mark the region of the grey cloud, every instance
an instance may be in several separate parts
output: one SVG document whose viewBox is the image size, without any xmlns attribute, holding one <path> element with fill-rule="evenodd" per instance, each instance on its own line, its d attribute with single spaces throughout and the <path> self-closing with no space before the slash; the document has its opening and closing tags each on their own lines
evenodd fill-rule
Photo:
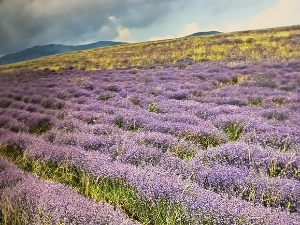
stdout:
<svg viewBox="0 0 300 225">
<path fill-rule="evenodd" d="M 146 1 L 140 1 L 140 4 L 138 4 L 134 7 L 128 9 L 127 11 L 121 12 L 120 11 L 118 15 L 116 15 L 117 22 L 121 23 L 126 27 L 130 28 L 134 27 L 135 28 L 139 28 L 150 25 L 152 23 L 156 21 L 161 19 L 172 10 L 171 5 L 171 1 L 165 0 L 166 1 L 158 0 L 154 0 L 150 1 L 144 0 Z"/>
<path fill-rule="evenodd" d="M 239 10 L 247 8 L 252 7 L 255 5 L 261 4 L 264 2 L 274 2 L 274 0 L 264 0 L 266 1 L 256 0 L 247 1 L 243 0 L 220 0 L 212 2 L 209 0 L 207 0 L 205 3 L 207 9 L 212 11 L 214 13 L 221 13 L 229 11 L 231 9 Z"/>
<path fill-rule="evenodd" d="M 148 26 L 158 21 L 172 11 L 171 7 L 174 2 L 183 0 L 151 0 L 84 0 L 71 0 L 67 1 L 61 0 L 52 1 L 34 0 L 0 0 L 0 55 L 18 51 L 30 46 L 47 44 L 52 43 L 75 44 L 91 41 L 107 40 L 111 40 L 118 37 L 117 26 L 124 26 L 127 28 L 140 28 Z M 115 23 L 109 20 L 109 16 L 115 16 Z M 107 26 L 109 29 L 100 29 Z"/>
</svg>

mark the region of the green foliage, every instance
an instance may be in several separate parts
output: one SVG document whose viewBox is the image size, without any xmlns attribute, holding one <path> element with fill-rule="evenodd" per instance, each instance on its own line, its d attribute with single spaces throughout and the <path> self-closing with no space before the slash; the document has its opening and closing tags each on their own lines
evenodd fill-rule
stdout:
<svg viewBox="0 0 300 225">
<path fill-rule="evenodd" d="M 42 107 L 46 108 L 47 109 L 59 110 L 63 108 L 63 103 L 60 103 L 54 104 L 50 101 L 45 101 L 42 103 Z"/>
<path fill-rule="evenodd" d="M 121 117 L 114 119 L 114 125 L 118 127 L 119 128 L 120 128 L 130 131 L 138 131 L 141 127 L 142 129 L 142 125 L 140 124 L 136 121 L 135 120 L 130 122 L 126 121 Z"/>
<path fill-rule="evenodd" d="M 191 224 L 185 219 L 187 215 L 182 206 L 174 204 L 167 200 L 159 199 L 155 205 L 138 194 L 136 188 L 126 183 L 125 179 L 99 177 L 93 177 L 88 173 L 78 168 L 68 165 L 67 161 L 57 164 L 49 162 L 45 162 L 35 159 L 28 158 L 25 153 L 16 150 L 14 146 L 4 145 L 0 145 L 0 154 L 8 158 L 19 166 L 19 168 L 23 170 L 39 176 L 43 179 L 50 180 L 68 185 L 72 187 L 80 194 L 97 202 L 101 201 L 118 206 L 128 217 L 143 224 Z"/>
<path fill-rule="evenodd" d="M 97 100 L 106 101 L 112 98 L 112 96 L 108 95 L 101 95 L 97 98 L 99 99 Z"/>
<path fill-rule="evenodd" d="M 235 77 L 230 78 L 232 79 L 222 81 L 216 85 L 217 88 L 221 88 L 225 86 L 234 85 L 243 83 L 249 79 L 249 77 L 247 76 L 237 76 Z"/>
<path fill-rule="evenodd" d="M 29 131 L 30 133 L 38 136 L 52 129 L 52 124 L 48 121 L 42 121 L 40 122 L 35 125 L 31 125 L 29 129 Z"/>
<path fill-rule="evenodd" d="M 249 104 L 255 106 L 261 106 L 263 102 L 261 98 L 252 98 L 250 99 L 249 100 Z"/>
<path fill-rule="evenodd" d="M 22 225 L 27 221 L 32 223 L 34 221 L 30 221 L 30 218 L 28 214 L 23 208 L 21 204 L 21 202 L 17 204 L 12 204 L 4 193 L 2 193 L 0 199 L 1 210 L 0 213 L 0 224 L 3 225 L 19 224 Z"/>
<path fill-rule="evenodd" d="M 127 126 L 127 130 L 132 131 L 137 131 L 142 127 L 138 122 L 134 121 L 132 123 Z"/>
<path fill-rule="evenodd" d="M 282 152 L 286 152 L 290 150 L 291 150 L 291 141 L 289 137 L 283 138 L 285 139 L 281 139 L 274 137 L 269 139 L 265 141 L 264 142 L 264 146 L 268 146 L 273 148 L 278 149 Z"/>
<path fill-rule="evenodd" d="M 272 99 L 272 102 L 276 104 L 276 106 L 281 106 L 285 104 L 286 102 L 287 101 L 283 98 L 274 98 L 276 99 Z"/>
<path fill-rule="evenodd" d="M 183 136 L 185 141 L 190 141 L 197 145 L 198 145 L 206 149 L 209 147 L 213 147 L 218 146 L 222 143 L 222 140 L 216 136 L 212 135 L 198 135 L 193 133 L 189 133 Z"/>
<path fill-rule="evenodd" d="M 231 61 L 254 61 L 278 59 L 288 59 L 300 57 L 300 46 L 292 44 L 293 36 L 300 34 L 300 26 L 289 27 L 277 28 L 254 31 L 236 32 L 194 37 L 186 37 L 175 39 L 121 45 L 67 53 L 53 56 L 49 56 L 28 61 L 0 66 L 0 72 L 7 72 L 21 69 L 34 70 L 42 70 L 46 68 L 60 72 L 66 71 L 70 69 L 90 70 L 121 68 L 128 68 L 129 62 L 131 67 L 137 68 L 152 65 L 161 65 L 167 63 L 174 63 L 178 60 L 189 56 L 195 61 L 199 62 L 212 60 Z"/>
<path fill-rule="evenodd" d="M 123 128 L 124 126 L 124 121 L 122 117 L 118 118 L 114 120 L 114 125 L 118 127 L 119 128 Z"/>
<path fill-rule="evenodd" d="M 151 101 L 150 105 L 148 107 L 148 111 L 150 112 L 159 113 L 159 109 L 157 103 L 155 101 Z"/>
<path fill-rule="evenodd" d="M 268 175 L 271 177 L 284 177 L 288 172 L 293 177 L 297 179 L 298 178 L 300 178 L 300 170 L 295 169 L 293 168 L 289 168 L 291 162 L 286 163 L 288 164 L 283 165 L 279 163 L 278 163 L 277 159 L 274 159 L 270 164 L 268 171 Z"/>
<path fill-rule="evenodd" d="M 186 149 L 182 148 L 179 146 L 174 148 L 169 149 L 169 151 L 173 153 L 175 155 L 181 159 L 186 161 L 190 161 L 191 159 L 195 157 L 196 153 L 196 151 L 190 151 Z"/>
<path fill-rule="evenodd" d="M 1 191 L 3 192 L 0 195 L 0 224 L 3 225 L 26 225 L 30 224 L 45 225 L 64 225 L 64 223 L 62 222 L 58 222 L 54 224 L 52 220 L 52 216 L 43 212 L 39 210 L 39 214 L 35 216 L 35 220 L 32 219 L 28 212 L 33 210 L 36 206 L 32 205 L 28 208 L 28 205 L 26 208 L 23 204 L 24 199 L 18 199 L 17 201 L 13 202 L 6 196 L 5 192 Z"/>
<path fill-rule="evenodd" d="M 241 125 L 234 123 L 230 123 L 223 127 L 223 129 L 224 131 L 228 137 L 229 141 L 234 141 L 238 140 L 243 130 L 243 127 Z"/>
</svg>

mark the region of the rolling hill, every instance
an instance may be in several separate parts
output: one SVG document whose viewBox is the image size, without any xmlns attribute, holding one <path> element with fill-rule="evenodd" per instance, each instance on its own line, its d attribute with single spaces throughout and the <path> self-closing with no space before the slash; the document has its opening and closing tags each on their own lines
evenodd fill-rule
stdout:
<svg viewBox="0 0 300 225">
<path fill-rule="evenodd" d="M 189 35 L 186 37 L 197 36 L 210 35 L 215 34 L 219 34 L 222 32 L 216 31 L 210 31 L 206 32 L 200 32 L 194 33 L 190 35 Z"/>
<path fill-rule="evenodd" d="M 14 53 L 5 55 L 1 57 L 0 58 L 0 65 L 2 65 L 19 62 L 38 58 L 51 55 L 58 54 L 75 51 L 79 51 L 89 49 L 117 45 L 124 44 L 123 42 L 103 41 L 99 41 L 99 42 L 83 45 L 72 46 L 66 45 L 56 44 L 52 44 L 40 46 L 36 46 Z"/>
<path fill-rule="evenodd" d="M 16 224 L 73 224 L 174 225 L 230 225 L 234 224 L 261 225 L 299 225 L 300 215 L 300 26 L 278 28 L 181 38 L 176 39 L 114 46 L 60 54 L 8 65 L 0 66 L 0 225 Z"/>
<path fill-rule="evenodd" d="M 269 60 L 294 59 L 300 57 L 300 25 L 281 27 L 257 30 L 252 30 L 218 34 L 186 37 L 167 40 L 151 41 L 140 43 L 126 44 L 65 53 L 53 56 L 49 56 L 22 62 L 0 66 L 0 73 L 18 70 L 39 70 L 48 69 L 60 72 L 71 69 L 84 70 L 92 70 L 122 68 L 137 68 L 158 66 L 166 64 L 175 63 L 183 59 L 188 58 L 196 62 L 208 61 L 239 62 Z"/>
</svg>

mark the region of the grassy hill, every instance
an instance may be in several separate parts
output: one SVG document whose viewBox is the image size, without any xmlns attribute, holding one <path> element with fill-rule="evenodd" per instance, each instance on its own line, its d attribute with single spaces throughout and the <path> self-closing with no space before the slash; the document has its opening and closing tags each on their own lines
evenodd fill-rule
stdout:
<svg viewBox="0 0 300 225">
<path fill-rule="evenodd" d="M 300 60 L 299 55 L 300 25 L 266 30 L 248 31 L 117 46 L 57 55 L 0 67 L 2 71 L 13 71 L 0 74 L 0 225 L 16 224 L 105 224 L 142 225 L 220 225 L 244 224 L 251 225 L 300 225 Z M 129 68 L 108 70 L 114 66 Z M 206 62 L 195 64 L 193 60 Z M 49 71 L 53 68 L 60 72 Z"/>
<path fill-rule="evenodd" d="M 214 61 L 218 60 L 227 61 L 254 61 L 276 59 L 288 59 L 300 57 L 300 25 L 294 26 L 258 30 L 246 31 L 191 37 L 187 37 L 169 40 L 164 40 L 131 44 L 127 44 L 61 54 L 8 65 L 0 66 L 0 72 L 6 72 L 20 69 L 39 70 L 47 68 L 52 70 L 61 71 L 69 69 L 90 70 L 107 69 L 111 69 L 115 67 L 123 68 L 134 67 L 143 67 L 149 65 L 159 65 L 167 63 L 173 63 L 183 58 L 190 57 L 197 61 Z"/>
<path fill-rule="evenodd" d="M 72 46 L 56 44 L 52 44 L 40 46 L 36 46 L 14 53 L 5 55 L 1 57 L 0 58 L 0 65 L 3 65 L 13 63 L 20 62 L 37 58 L 51 55 L 64 53 L 68 52 L 77 51 L 95 48 L 125 44 L 124 42 L 101 41 L 100 41 L 99 42 L 83 45 Z"/>
<path fill-rule="evenodd" d="M 210 31 L 206 32 L 200 32 L 194 33 L 190 35 L 189 35 L 186 37 L 197 36 L 210 35 L 215 34 L 219 34 L 222 32 L 214 31 Z"/>
</svg>

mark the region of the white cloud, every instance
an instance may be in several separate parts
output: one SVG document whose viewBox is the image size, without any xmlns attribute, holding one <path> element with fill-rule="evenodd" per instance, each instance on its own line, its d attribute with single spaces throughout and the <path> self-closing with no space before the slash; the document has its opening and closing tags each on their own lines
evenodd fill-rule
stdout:
<svg viewBox="0 0 300 225">
<path fill-rule="evenodd" d="M 110 28 L 107 26 L 102 26 L 100 30 L 101 33 L 105 33 L 110 31 Z"/>
<path fill-rule="evenodd" d="M 163 37 L 157 36 L 152 37 L 147 41 L 154 41 L 167 39 L 171 39 L 176 38 L 172 35 L 168 35 Z"/>
<path fill-rule="evenodd" d="M 220 31 L 226 32 L 235 31 L 246 30 L 259 29 L 276 27 L 294 25 L 298 25 L 300 21 L 300 7 L 299 0 L 278 0 L 276 4 L 264 10 L 259 13 L 254 15 L 247 20 L 242 21 L 235 23 L 228 23 L 228 21 L 221 22 L 212 24 L 206 27 Z"/>
<path fill-rule="evenodd" d="M 118 33 L 119 33 L 118 37 L 114 39 L 114 41 L 127 42 L 135 42 L 132 39 L 132 35 L 130 30 L 127 28 L 122 26 L 118 26 L 117 29 Z"/>
<path fill-rule="evenodd" d="M 250 19 L 246 23 L 247 28 L 251 29 L 256 28 L 262 28 L 273 27 L 290 25 L 294 25 L 300 22 L 300 7 L 299 0 L 279 0 L 278 3 L 273 6 L 274 7 L 269 8 L 254 16 Z"/>
<path fill-rule="evenodd" d="M 200 31 L 200 28 L 198 24 L 194 22 L 192 23 L 185 24 L 185 25 L 182 31 L 181 31 L 176 35 L 168 35 L 163 37 L 161 36 L 156 36 L 152 37 L 147 41 L 155 41 L 157 40 L 172 39 L 187 36 L 189 35 Z"/>
<path fill-rule="evenodd" d="M 189 35 L 200 31 L 200 28 L 198 24 L 194 22 L 193 23 L 185 24 L 184 29 L 179 33 L 178 37 L 188 36 Z"/>
<path fill-rule="evenodd" d="M 113 16 L 109 16 L 111 17 L 108 17 L 111 22 L 115 23 L 116 21 L 115 22 L 115 17 Z"/>
</svg>

